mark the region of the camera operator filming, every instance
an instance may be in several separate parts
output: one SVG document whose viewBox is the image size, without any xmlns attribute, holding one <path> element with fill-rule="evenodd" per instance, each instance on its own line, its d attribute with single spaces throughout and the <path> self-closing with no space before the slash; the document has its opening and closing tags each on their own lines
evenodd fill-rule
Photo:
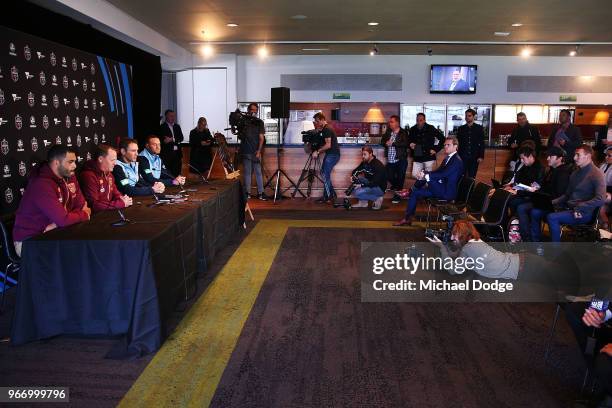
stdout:
<svg viewBox="0 0 612 408">
<path fill-rule="evenodd" d="M 357 204 L 352 205 L 352 208 L 368 208 L 369 201 L 373 201 L 372 210 L 380 210 L 382 207 L 384 192 L 387 183 L 386 170 L 383 164 L 375 157 L 371 146 L 362 146 L 362 162 L 352 173 L 352 184 L 346 192 L 346 196 L 350 196 L 354 188 L 354 195 L 359 200 Z"/>
<path fill-rule="evenodd" d="M 325 152 L 325 155 L 322 166 L 322 174 L 324 181 L 324 186 L 323 197 L 316 202 L 320 203 L 333 202 L 337 196 L 333 187 L 331 179 L 331 174 L 335 165 L 340 161 L 340 152 L 335 132 L 327 123 L 325 115 L 320 111 L 313 116 L 314 121 L 313 122 L 316 129 L 320 132 L 325 143 L 324 145 L 313 151 L 312 155 L 316 159 L 321 153 Z"/>
<path fill-rule="evenodd" d="M 257 117 L 258 107 L 257 103 L 249 103 L 246 116 L 239 111 L 233 112 L 230 116 L 230 122 L 232 133 L 237 134 L 240 144 L 239 150 L 242 160 L 244 168 L 244 183 L 245 195 L 247 199 L 250 197 L 252 177 L 252 171 L 255 170 L 256 180 L 257 184 L 258 198 L 263 201 L 268 200 L 264 193 L 263 178 L 261 164 L 261 160 L 263 149 L 265 130 L 263 121 Z"/>
</svg>

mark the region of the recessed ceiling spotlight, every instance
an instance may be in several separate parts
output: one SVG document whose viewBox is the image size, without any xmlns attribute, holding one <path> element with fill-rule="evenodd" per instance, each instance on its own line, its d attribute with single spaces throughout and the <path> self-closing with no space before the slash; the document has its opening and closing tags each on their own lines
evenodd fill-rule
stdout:
<svg viewBox="0 0 612 408">
<path fill-rule="evenodd" d="M 520 23 L 514 23 L 513 22 L 512 27 L 520 27 L 524 24 Z"/>
<path fill-rule="evenodd" d="M 521 52 L 521 56 L 526 58 L 527 57 L 531 56 L 532 52 L 530 48 L 526 47 L 524 48 L 523 48 Z"/>
<path fill-rule="evenodd" d="M 214 50 L 212 46 L 208 44 L 205 44 L 202 48 L 201 50 L 203 55 L 206 57 L 207 57 L 211 56 L 214 52 Z"/>
<path fill-rule="evenodd" d="M 259 48 L 257 52 L 258 52 L 258 56 L 261 58 L 265 58 L 267 57 L 269 53 L 267 48 L 264 46 L 263 46 Z"/>
<path fill-rule="evenodd" d="M 495 37 L 496 36 L 505 37 L 510 35 L 510 32 L 494 32 Z"/>
<path fill-rule="evenodd" d="M 572 57 L 573 57 L 577 55 L 579 50 L 579 46 L 577 45 L 574 50 L 570 51 L 568 55 Z"/>
<path fill-rule="evenodd" d="M 299 14 L 297 15 L 292 16 L 289 18 L 296 20 L 303 20 L 307 18 L 307 17 L 308 16 Z"/>
<path fill-rule="evenodd" d="M 240 26 L 238 24 L 234 23 L 227 23 L 226 26 L 228 27 L 232 27 L 232 28 Z"/>
<path fill-rule="evenodd" d="M 368 22 L 368 25 L 371 26 L 377 26 L 380 24 L 377 22 L 371 21 L 373 22 Z"/>
</svg>

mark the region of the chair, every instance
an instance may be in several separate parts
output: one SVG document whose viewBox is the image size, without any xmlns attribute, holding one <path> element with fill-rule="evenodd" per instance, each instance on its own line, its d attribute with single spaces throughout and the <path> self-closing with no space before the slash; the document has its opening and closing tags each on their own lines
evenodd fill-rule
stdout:
<svg viewBox="0 0 612 408">
<path fill-rule="evenodd" d="M 0 220 L 0 236 L 3 253 L 7 263 L 6 269 L 3 274 L 2 298 L 0 302 L 0 308 L 4 308 L 4 302 L 8 279 L 10 274 L 16 276 L 20 269 L 21 263 L 21 259 L 16 253 L 12 237 L 12 226 L 14 222 L 14 216 L 10 219 Z"/>
<path fill-rule="evenodd" d="M 487 230 L 492 227 L 498 228 L 502 236 L 503 243 L 506 243 L 505 234 L 503 225 L 507 215 L 507 211 L 508 203 L 513 194 L 503 189 L 496 189 L 490 199 L 487 207 L 480 220 L 472 216 L 471 219 L 475 227 L 485 227 Z M 488 236 L 489 241 L 494 237 Z"/>
<path fill-rule="evenodd" d="M 436 209 L 437 213 L 436 216 L 436 220 L 438 220 L 440 214 L 439 207 L 447 205 L 452 204 L 459 208 L 465 207 L 475 184 L 475 179 L 464 175 L 460 180 L 457 187 L 457 194 L 455 200 L 450 201 L 441 199 L 431 198 L 427 200 L 428 205 L 427 220 L 427 225 L 430 226 L 430 214 L 432 207 Z"/>
<path fill-rule="evenodd" d="M 595 239 L 587 239 L 587 241 L 596 241 L 598 236 L 599 222 L 599 214 L 601 207 L 597 207 L 594 213 L 592 221 L 586 224 L 571 225 L 563 224 L 561 226 L 561 238 L 565 230 L 573 232 L 576 238 L 582 238 L 587 237 L 590 235 L 595 237 Z"/>
<path fill-rule="evenodd" d="M 490 191 L 492 187 L 487 184 L 478 182 L 473 188 L 469 196 L 464 209 L 453 204 L 449 204 L 441 206 L 438 209 L 442 215 L 450 215 L 454 218 L 461 218 L 467 215 L 471 215 L 475 218 L 479 218 L 482 214 L 487 206 Z"/>
</svg>

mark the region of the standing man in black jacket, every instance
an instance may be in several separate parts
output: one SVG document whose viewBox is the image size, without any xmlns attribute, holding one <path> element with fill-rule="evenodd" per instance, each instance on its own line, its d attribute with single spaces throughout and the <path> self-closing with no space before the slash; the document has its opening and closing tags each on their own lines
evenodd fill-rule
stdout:
<svg viewBox="0 0 612 408">
<path fill-rule="evenodd" d="M 182 164 L 182 153 L 180 145 L 183 142 L 184 138 L 181 128 L 176 122 L 176 114 L 173 110 L 169 109 L 165 111 L 165 122 L 161 124 L 158 133 L 161 140 L 161 151 L 160 156 L 170 172 L 173 175 L 181 174 Z"/>
<path fill-rule="evenodd" d="M 514 150 L 513 160 L 518 160 L 518 149 L 524 142 L 529 140 L 534 142 L 535 147 L 536 157 L 539 157 L 542 147 L 540 134 L 538 128 L 530 124 L 524 112 L 519 112 L 517 115 L 517 122 L 518 126 L 514 129 L 508 143 L 509 147 Z"/>
<path fill-rule="evenodd" d="M 553 128 L 549 137 L 547 145 L 549 147 L 555 146 L 560 147 L 565 150 L 568 162 L 573 161 L 574 153 L 577 147 L 582 144 L 582 137 L 580 128 L 579 128 L 571 123 L 571 111 L 564 109 L 559 112 L 559 124 Z"/>
<path fill-rule="evenodd" d="M 548 169 L 543 176 L 540 189 L 535 188 L 531 191 L 538 191 L 542 193 L 550 195 L 552 199 L 556 199 L 565 193 L 569 180 L 570 176 L 574 169 L 572 164 L 564 162 L 566 154 L 564 150 L 558 147 L 551 147 L 546 152 Z M 533 208 L 533 203 L 529 200 L 519 205 L 516 209 L 516 213 L 519 219 L 519 227 L 522 241 L 529 242 L 531 241 L 530 233 L 531 229 L 531 212 Z"/>
<path fill-rule="evenodd" d="M 353 177 L 352 182 L 361 184 L 361 186 L 356 188 L 354 194 L 359 199 L 358 203 L 352 206 L 352 208 L 367 208 L 370 200 L 374 202 L 372 208 L 374 210 L 379 210 L 382 208 L 383 198 L 387 183 L 386 172 L 385 166 L 374 156 L 372 147 L 368 145 L 362 147 L 362 162 L 352 173 Z"/>
<path fill-rule="evenodd" d="M 465 174 L 470 177 L 475 178 L 476 176 L 479 164 L 484 160 L 485 144 L 484 140 L 485 136 L 483 126 L 475 123 L 476 111 L 470 108 L 465 111 L 465 116 L 466 124 L 459 127 L 457 137 L 459 144 L 459 148 L 458 153 L 464 164 Z"/>
<path fill-rule="evenodd" d="M 436 161 L 436 154 L 442 149 L 445 139 L 441 133 L 433 126 L 426 122 L 426 117 L 424 113 L 418 113 L 416 117 L 416 125 L 410 128 L 408 139 L 409 146 L 412 152 L 413 158 L 412 176 L 416 179 L 421 171 L 431 172 Z"/>
<path fill-rule="evenodd" d="M 391 189 L 395 192 L 391 203 L 399 203 L 401 200 L 398 194 L 403 188 L 407 168 L 408 144 L 408 132 L 400 127 L 400 118 L 396 115 L 392 115 L 389 120 L 389 125 L 387 130 L 381 140 L 381 144 L 385 149 L 387 179 L 391 185 Z"/>
</svg>

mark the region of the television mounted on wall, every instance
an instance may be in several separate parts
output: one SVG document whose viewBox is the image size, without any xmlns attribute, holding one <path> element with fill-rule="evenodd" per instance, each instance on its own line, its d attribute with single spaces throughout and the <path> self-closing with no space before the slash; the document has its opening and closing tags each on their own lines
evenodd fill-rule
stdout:
<svg viewBox="0 0 612 408">
<path fill-rule="evenodd" d="M 430 80 L 430 93 L 435 94 L 475 94 L 477 83 L 477 65 L 448 64 L 441 65 L 431 65 Z"/>
</svg>

